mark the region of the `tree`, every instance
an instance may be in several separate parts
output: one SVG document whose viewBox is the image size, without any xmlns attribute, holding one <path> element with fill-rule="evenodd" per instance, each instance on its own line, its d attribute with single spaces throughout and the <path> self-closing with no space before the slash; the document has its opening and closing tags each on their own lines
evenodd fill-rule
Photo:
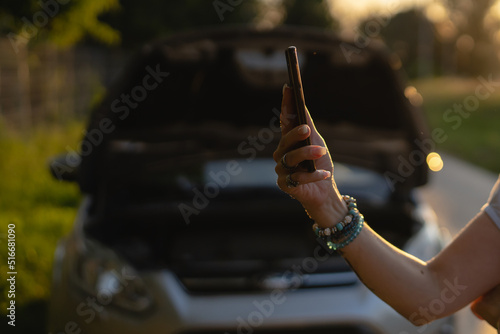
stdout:
<svg viewBox="0 0 500 334">
<path fill-rule="evenodd" d="M 415 9 L 411 9 L 406 11 L 398 13 L 389 20 L 385 20 L 373 18 L 367 21 L 361 25 L 360 31 L 367 31 L 362 27 L 369 27 L 368 22 L 387 22 L 386 26 L 381 29 L 381 36 L 389 48 L 398 55 L 401 61 L 407 75 L 413 78 L 418 77 L 435 74 L 437 70 L 434 65 L 436 48 L 436 42 L 434 29 L 432 24 L 423 14 L 420 10 Z"/>
<path fill-rule="evenodd" d="M 458 30 L 457 49 L 456 48 L 459 71 L 471 75 L 481 74 L 491 72 L 492 63 L 497 61 L 493 56 L 495 52 L 492 47 L 491 31 L 486 28 L 485 22 L 485 18 L 489 11 L 496 1 L 494 0 L 477 0 L 473 1 L 463 0 L 445 0 L 444 3 L 449 13 L 449 17 L 454 23 Z"/>
<path fill-rule="evenodd" d="M 135 48 L 152 39 L 164 37 L 179 31 L 209 26 L 216 26 L 240 23 L 252 23 L 258 12 L 259 0 L 195 0 L 173 1 L 144 0 L 140 1 L 132 0 L 120 0 L 121 10 L 107 14 L 102 17 L 103 21 L 114 27 L 121 32 L 124 47 Z"/>
<path fill-rule="evenodd" d="M 45 0 L 41 1 L 31 0 L 25 1 L 12 2 L 8 5 L 0 5 L 0 31 L 8 37 L 15 51 L 19 51 L 20 47 L 35 42 L 52 42 L 61 47 L 70 47 L 87 36 L 91 36 L 97 40 L 109 44 L 117 44 L 120 40 L 119 32 L 97 19 L 103 13 L 120 8 L 118 0 Z"/>
<path fill-rule="evenodd" d="M 294 0 L 282 0 L 286 15 L 284 22 L 284 24 L 314 26 L 334 29 L 338 28 L 338 24 L 334 19 L 330 12 L 328 2 L 323 0 L 312 0 L 308 1 Z"/>
</svg>

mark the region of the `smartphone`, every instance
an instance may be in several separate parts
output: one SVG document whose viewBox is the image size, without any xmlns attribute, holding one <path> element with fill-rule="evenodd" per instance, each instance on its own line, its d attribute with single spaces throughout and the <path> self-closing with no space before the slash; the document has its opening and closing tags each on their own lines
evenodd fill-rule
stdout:
<svg viewBox="0 0 500 334">
<path fill-rule="evenodd" d="M 295 103 L 299 125 L 303 124 L 307 124 L 306 112 L 306 108 L 303 89 L 297 53 L 297 48 L 294 46 L 290 46 L 285 50 L 289 79 L 289 85 L 293 91 Z M 309 172 L 314 172 L 316 169 L 314 160 L 306 160 L 298 164 Z M 299 143 L 298 147 L 309 145 L 311 145 L 310 136 L 307 139 Z"/>
</svg>

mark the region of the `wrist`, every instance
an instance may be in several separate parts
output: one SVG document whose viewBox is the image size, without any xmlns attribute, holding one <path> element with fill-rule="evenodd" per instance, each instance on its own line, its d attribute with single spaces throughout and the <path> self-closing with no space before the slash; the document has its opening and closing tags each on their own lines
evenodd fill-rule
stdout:
<svg viewBox="0 0 500 334">
<path fill-rule="evenodd" d="M 317 223 L 319 227 L 324 228 L 331 227 L 335 226 L 338 222 L 342 221 L 347 214 L 348 213 L 348 209 L 346 204 L 339 192 L 335 188 L 335 190 L 324 203 L 317 207 L 312 210 L 306 209 L 311 218 Z"/>
<path fill-rule="evenodd" d="M 348 195 L 344 195 L 343 199 L 349 211 L 344 218 L 333 226 L 321 228 L 317 223 L 313 224 L 313 232 L 321 239 L 320 243 L 321 243 L 330 250 L 338 251 L 351 243 L 360 233 L 363 227 L 364 221 L 363 215 L 359 213 L 356 202 L 356 199 Z"/>
</svg>

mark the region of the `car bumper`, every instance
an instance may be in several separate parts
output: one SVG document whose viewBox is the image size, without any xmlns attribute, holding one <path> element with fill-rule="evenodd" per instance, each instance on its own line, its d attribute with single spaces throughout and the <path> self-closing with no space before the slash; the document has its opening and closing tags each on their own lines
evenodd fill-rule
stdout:
<svg viewBox="0 0 500 334">
<path fill-rule="evenodd" d="M 54 291 L 49 331 L 53 333 L 77 333 L 80 328 L 85 333 L 170 333 L 174 334 L 189 333 L 286 333 L 321 333 L 325 331 L 344 333 L 393 333 L 397 334 L 410 333 L 449 333 L 451 318 L 441 319 L 422 327 L 416 327 L 393 310 L 360 283 L 348 286 L 290 290 L 270 290 L 256 294 L 194 295 L 187 292 L 174 274 L 165 270 L 160 272 L 144 274 L 143 277 L 155 301 L 153 307 L 146 312 L 135 314 L 123 311 L 94 297 L 80 293 L 65 283 Z"/>
</svg>

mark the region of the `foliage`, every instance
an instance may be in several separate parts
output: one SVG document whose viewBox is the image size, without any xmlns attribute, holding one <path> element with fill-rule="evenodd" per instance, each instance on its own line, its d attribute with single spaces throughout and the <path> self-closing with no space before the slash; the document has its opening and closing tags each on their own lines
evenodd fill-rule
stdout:
<svg viewBox="0 0 500 334">
<path fill-rule="evenodd" d="M 433 25 L 420 11 L 412 9 L 404 12 L 400 12 L 390 19 L 385 27 L 381 28 L 380 33 L 388 47 L 399 56 L 402 62 L 404 70 L 409 77 L 414 78 L 425 76 L 433 73 L 436 69 L 427 63 L 435 61 L 436 56 L 433 48 L 426 45 L 434 45 L 435 39 L 435 34 Z M 377 21 L 375 18 L 366 22 L 361 25 L 361 31 L 368 35 L 369 32 L 370 22 L 385 22 L 381 20 Z"/>
<path fill-rule="evenodd" d="M 12 1 L 8 4 L 0 4 L 0 32 L 7 35 L 12 43 L 19 43 L 26 44 L 36 42 L 50 41 L 62 47 L 70 47 L 87 36 L 91 36 L 98 41 L 108 44 L 117 44 L 120 40 L 119 32 L 97 19 L 102 14 L 119 8 L 119 0 L 53 0 L 43 1 L 31 0 L 29 1 Z"/>
<path fill-rule="evenodd" d="M 129 0 L 120 0 L 121 10 L 103 15 L 103 21 L 107 22 L 121 32 L 123 42 L 125 47 L 134 47 L 139 46 L 152 39 L 166 36 L 175 32 L 207 26 L 215 26 L 225 24 L 250 23 L 257 17 L 259 0 L 241 0 L 237 1 L 217 0 L 213 1 L 199 0 L 169 1 L 145 0 L 141 1 Z"/>
<path fill-rule="evenodd" d="M 108 44 L 117 44 L 120 40 L 119 32 L 109 26 L 99 21 L 98 17 L 102 14 L 119 8 L 119 4 L 118 0 L 87 0 L 81 1 L 75 1 L 74 5 L 70 7 L 65 15 L 58 16 L 54 18 L 52 34 L 49 38 L 59 45 L 68 46 L 73 45 L 84 38 L 86 34 L 101 42 Z"/>
<path fill-rule="evenodd" d="M 412 8 L 396 13 L 392 17 L 374 16 L 362 22 L 358 28 L 364 38 L 382 37 L 391 49 L 399 55 L 408 74 L 414 78 L 423 76 L 456 73 L 463 75 L 483 75 L 489 73 L 498 63 L 497 52 L 498 48 L 493 38 L 500 25 L 497 23 L 493 24 L 491 17 L 487 19 L 494 0 L 479 0 L 473 6 L 472 2 L 459 0 L 449 0 L 444 2 L 443 12 L 439 17 L 431 19 L 426 13 L 426 8 Z M 375 28 L 375 32 L 369 31 L 370 23 L 372 28 L 378 26 L 380 33 Z"/>
<path fill-rule="evenodd" d="M 330 13 L 327 1 L 323 0 L 300 1 L 290 0 L 267 1 L 259 0 L 237 0 L 233 1 L 223 0 L 191 0 L 172 2 L 152 0 L 144 0 L 140 2 L 132 0 L 120 0 L 121 10 L 103 16 L 103 20 L 121 32 L 124 45 L 129 47 L 141 45 L 150 39 L 163 37 L 175 32 L 202 27 L 239 24 L 256 24 L 264 9 L 271 7 L 285 14 L 284 24 L 317 26 L 334 29 L 337 25 Z"/>
<path fill-rule="evenodd" d="M 490 9 L 497 0 L 477 0 L 473 1 L 463 0 L 446 0 L 445 4 L 448 9 L 449 15 L 456 27 L 457 33 L 457 41 L 462 37 L 470 38 L 473 42 L 472 49 L 465 52 L 467 54 L 460 60 L 464 63 L 459 70 L 463 73 L 470 75 L 488 73 L 492 64 L 491 58 L 489 53 L 496 53 L 492 50 L 488 50 L 487 46 L 493 43 L 492 37 L 495 31 L 499 27 L 487 27 L 485 19 Z M 497 61 L 495 56 L 494 62 L 496 65 Z"/>
<path fill-rule="evenodd" d="M 466 0 L 445 0 L 444 3 L 449 12 L 449 16 L 453 18 L 460 33 L 467 34 L 477 41 L 485 41 L 490 39 L 490 37 L 484 21 L 487 14 L 490 9 L 496 1 L 494 0 L 476 0 L 473 2 Z"/>
<path fill-rule="evenodd" d="M 283 5 L 285 10 L 286 16 L 284 24 L 301 25 L 322 27 L 329 28 L 336 28 L 339 26 L 331 14 L 329 9 L 328 2 L 324 0 L 313 0 L 309 1 L 291 0 L 283 0 Z"/>
<path fill-rule="evenodd" d="M 24 136 L 15 132 L 9 132 L 4 126 L 0 126 L 0 176 L 0 225 L 0 244 L 5 245 L 8 224 L 15 224 L 16 238 L 16 294 L 15 299 L 17 307 L 22 307 L 36 300 L 49 298 L 52 262 L 57 241 L 71 230 L 79 200 L 79 193 L 77 185 L 57 181 L 51 177 L 48 168 L 48 158 L 66 151 L 65 146 L 77 142 L 81 134 L 82 123 L 72 123 L 66 126 L 39 127 L 30 134 Z M 5 273 L 9 271 L 7 267 L 7 250 L 0 252 L 0 272 Z M 8 289 L 6 279 L 0 282 L 0 294 L 6 298 Z M 2 297 L 0 304 L 1 314 L 5 314 L 7 299 Z"/>
</svg>

